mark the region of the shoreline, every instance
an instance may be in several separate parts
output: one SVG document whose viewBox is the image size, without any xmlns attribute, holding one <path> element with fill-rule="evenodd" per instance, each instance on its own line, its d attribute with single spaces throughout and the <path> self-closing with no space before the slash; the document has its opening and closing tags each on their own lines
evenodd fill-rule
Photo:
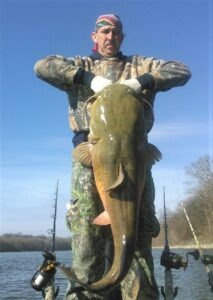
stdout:
<svg viewBox="0 0 213 300">
<path fill-rule="evenodd" d="M 170 250 L 171 249 L 199 249 L 198 245 L 196 244 L 181 244 L 179 245 L 169 245 Z M 202 249 L 213 249 L 213 243 L 207 244 L 206 245 L 205 243 L 200 245 Z M 165 247 L 163 246 L 152 246 L 153 249 L 162 249 Z"/>
<path fill-rule="evenodd" d="M 169 246 L 170 250 L 173 249 L 192 249 L 190 250 L 195 249 L 193 250 L 198 249 L 199 251 L 199 247 L 197 245 L 193 244 L 188 244 L 190 245 L 177 245 Z M 0 253 L 5 253 L 22 252 L 42 252 L 43 250 L 27 250 L 22 249 L 24 250 L 16 250 L 0 251 Z M 203 244 L 202 246 L 201 244 L 201 249 L 206 250 L 213 250 L 213 244 Z M 159 249 L 163 250 L 164 248 L 164 246 L 152 246 L 152 249 Z M 71 249 L 67 249 L 59 250 L 59 249 L 54 252 L 63 251 L 71 251 Z"/>
</svg>

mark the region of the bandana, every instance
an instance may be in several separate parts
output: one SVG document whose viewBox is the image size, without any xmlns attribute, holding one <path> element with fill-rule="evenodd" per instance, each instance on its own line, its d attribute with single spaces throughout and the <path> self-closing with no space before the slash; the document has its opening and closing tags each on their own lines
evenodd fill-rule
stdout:
<svg viewBox="0 0 213 300">
<path fill-rule="evenodd" d="M 110 14 L 106 14 L 108 15 L 103 15 L 99 16 L 96 22 L 95 31 L 97 32 L 101 27 L 109 25 L 111 26 L 115 26 L 119 28 L 122 32 L 122 24 L 120 18 L 116 15 Z"/>
</svg>

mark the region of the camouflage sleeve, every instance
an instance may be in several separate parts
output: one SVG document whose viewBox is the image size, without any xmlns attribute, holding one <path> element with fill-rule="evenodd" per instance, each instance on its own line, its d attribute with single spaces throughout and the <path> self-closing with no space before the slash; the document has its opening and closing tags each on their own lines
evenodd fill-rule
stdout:
<svg viewBox="0 0 213 300">
<path fill-rule="evenodd" d="M 138 65 L 142 67 L 142 72 L 151 74 L 153 76 L 155 83 L 155 90 L 158 91 L 165 91 L 171 89 L 171 88 L 181 86 L 187 83 L 191 76 L 191 73 L 188 67 L 182 63 L 177 61 L 170 61 L 158 60 L 154 58 L 149 58 L 145 59 L 141 59 L 143 60 Z"/>
<path fill-rule="evenodd" d="M 70 58 L 65 58 L 61 56 L 57 55 L 53 56 L 49 56 L 43 59 L 41 59 L 35 64 L 34 69 L 37 76 L 41 79 L 58 88 L 62 90 L 69 90 L 70 88 L 73 84 L 74 77 L 76 73 L 79 69 L 79 65 L 78 67 L 75 66 L 75 62 L 74 59 Z"/>
</svg>

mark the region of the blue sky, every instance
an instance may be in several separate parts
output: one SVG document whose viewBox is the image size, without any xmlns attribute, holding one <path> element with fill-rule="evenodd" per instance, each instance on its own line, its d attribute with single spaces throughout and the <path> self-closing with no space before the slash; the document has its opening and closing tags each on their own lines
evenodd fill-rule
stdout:
<svg viewBox="0 0 213 300">
<path fill-rule="evenodd" d="M 162 208 L 163 185 L 166 187 L 166 198 L 168 208 L 175 210 L 181 197 L 187 197 L 185 167 L 203 155 L 213 155 L 212 104 L 212 87 L 213 37 L 212 5 L 211 0 L 143 0 L 100 1 L 44 0 L 0 0 L 1 22 L 0 78 L 1 90 L 1 213 L 0 220 L 1 224 L 0 233 L 13 232 L 20 232 L 28 234 L 46 234 L 52 223 L 50 216 L 53 211 L 53 203 L 56 181 L 59 180 L 59 195 L 57 229 L 57 234 L 61 236 L 70 236 L 64 221 L 65 212 L 65 204 L 70 198 L 72 135 L 68 122 L 68 105 L 65 93 L 41 81 L 34 75 L 33 66 L 38 59 L 53 54 L 59 54 L 67 57 L 90 54 L 93 45 L 90 36 L 98 16 L 105 13 L 114 13 L 120 16 L 124 25 L 125 40 L 122 46 L 123 53 L 128 55 L 135 54 L 167 60 L 179 60 L 188 65 L 192 73 L 192 78 L 186 85 L 157 95 L 155 105 L 155 124 L 150 135 L 150 141 L 159 147 L 163 154 L 163 160 L 154 166 L 153 172 L 156 188 L 156 209 L 158 213 Z"/>
</svg>

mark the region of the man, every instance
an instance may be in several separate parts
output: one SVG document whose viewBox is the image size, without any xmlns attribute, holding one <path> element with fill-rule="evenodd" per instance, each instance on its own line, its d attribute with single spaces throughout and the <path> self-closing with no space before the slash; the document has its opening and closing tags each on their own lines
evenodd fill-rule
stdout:
<svg viewBox="0 0 213 300">
<path fill-rule="evenodd" d="M 50 56 L 37 62 L 34 68 L 37 76 L 60 89 L 66 91 L 69 99 L 69 114 L 70 126 L 74 133 L 73 142 L 74 147 L 87 140 L 89 131 L 87 119 L 84 115 L 82 108 L 86 100 L 92 95 L 107 86 L 114 83 L 122 83 L 131 87 L 147 101 L 145 112 L 147 133 L 151 130 L 153 123 L 153 108 L 155 96 L 158 91 L 166 91 L 173 87 L 184 85 L 191 76 L 189 69 L 181 63 L 174 61 L 165 61 L 133 55 L 129 56 L 123 55 L 120 49 L 124 36 L 122 23 L 119 17 L 112 14 L 99 16 L 96 22 L 95 31 L 90 35 L 94 43 L 93 53 L 87 57 L 65 58 L 61 56 Z M 82 165 L 77 161 L 73 161 L 72 184 L 72 201 L 67 214 L 67 221 L 72 233 L 73 268 L 78 278 L 85 282 L 93 282 L 103 276 L 104 268 L 104 257 L 105 241 L 110 239 L 110 234 L 107 230 L 91 223 L 102 210 L 101 203 L 95 185 L 92 170 Z M 121 284 L 122 299 L 126 300 L 147 299 L 158 299 L 159 295 L 157 286 L 154 277 L 154 270 L 151 249 L 152 238 L 158 235 L 160 229 L 159 224 L 155 216 L 154 199 L 154 187 L 150 167 L 147 171 L 145 184 L 140 211 L 141 217 L 139 221 L 137 244 L 134 261 L 129 272 Z M 77 292 L 74 282 L 71 282 L 65 299 L 107 299 L 87 292 Z M 109 299 L 120 299 L 113 292 Z"/>
</svg>

